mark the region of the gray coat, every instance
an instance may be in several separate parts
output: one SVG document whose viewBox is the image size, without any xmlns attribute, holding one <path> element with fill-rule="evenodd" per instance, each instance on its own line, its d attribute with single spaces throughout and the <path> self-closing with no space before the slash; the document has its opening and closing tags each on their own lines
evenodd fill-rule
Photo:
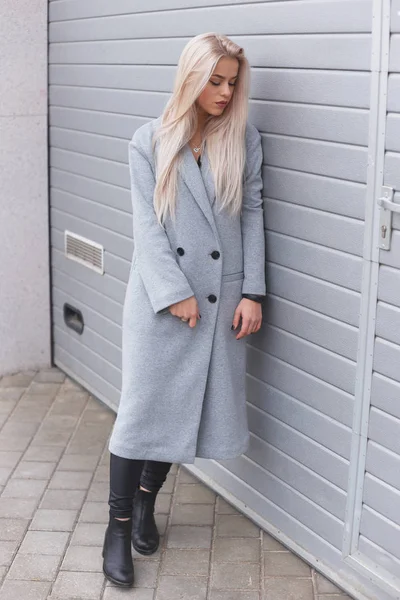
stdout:
<svg viewBox="0 0 400 600">
<path fill-rule="evenodd" d="M 246 405 L 246 337 L 236 340 L 238 330 L 231 330 L 234 312 L 241 299 L 241 293 L 265 294 L 265 256 L 262 194 L 262 150 L 260 133 L 248 121 L 246 129 L 247 156 L 242 214 L 232 218 L 226 210 L 218 214 L 213 181 L 206 150 L 203 151 L 201 172 L 188 144 L 183 149 L 179 176 L 175 226 L 167 217 L 164 230 L 157 222 L 153 207 L 154 173 L 154 158 L 151 146 L 152 133 L 161 121 L 161 116 L 140 127 L 135 133 L 129 145 L 129 157 L 132 197 L 134 250 L 123 310 L 122 355 L 122 388 L 119 409 L 109 445 L 110 452 L 122 457 L 193 464 L 195 458 L 226 459 L 239 456 L 248 448 L 249 438 Z M 169 312 L 168 306 L 193 295 L 197 298 L 201 318 L 193 328 Z"/>
</svg>

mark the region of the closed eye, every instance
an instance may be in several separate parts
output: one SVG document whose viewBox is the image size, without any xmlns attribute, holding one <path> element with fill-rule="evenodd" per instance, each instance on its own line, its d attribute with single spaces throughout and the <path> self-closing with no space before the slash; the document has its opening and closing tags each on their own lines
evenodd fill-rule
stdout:
<svg viewBox="0 0 400 600">
<path fill-rule="evenodd" d="M 210 81 L 210 82 L 211 84 L 215 86 L 219 86 L 221 84 L 216 82 Z M 230 86 L 234 87 L 236 85 L 236 81 L 235 83 L 229 83 Z"/>
</svg>

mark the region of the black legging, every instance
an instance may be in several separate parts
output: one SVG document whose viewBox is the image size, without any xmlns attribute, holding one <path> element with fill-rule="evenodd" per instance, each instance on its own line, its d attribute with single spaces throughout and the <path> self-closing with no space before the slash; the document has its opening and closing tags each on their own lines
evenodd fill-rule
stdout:
<svg viewBox="0 0 400 600">
<path fill-rule="evenodd" d="M 173 463 L 159 461 L 136 459 L 128 459 L 117 456 L 111 453 L 110 456 L 110 490 L 109 499 L 110 515 L 120 518 L 126 518 L 131 517 L 132 513 L 134 496 L 139 483 L 144 488 L 152 492 L 158 492 L 162 486 Z"/>
</svg>

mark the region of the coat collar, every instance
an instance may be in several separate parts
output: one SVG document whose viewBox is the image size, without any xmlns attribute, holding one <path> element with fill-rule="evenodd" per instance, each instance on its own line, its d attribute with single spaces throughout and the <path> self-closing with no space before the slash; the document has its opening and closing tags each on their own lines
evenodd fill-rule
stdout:
<svg viewBox="0 0 400 600">
<path fill-rule="evenodd" d="M 213 178 L 208 158 L 206 145 L 202 153 L 201 162 L 202 174 L 198 166 L 188 143 L 181 150 L 182 156 L 182 160 L 180 168 L 180 173 L 183 179 L 211 226 L 218 239 L 212 206 L 215 201 L 215 191 Z"/>
</svg>

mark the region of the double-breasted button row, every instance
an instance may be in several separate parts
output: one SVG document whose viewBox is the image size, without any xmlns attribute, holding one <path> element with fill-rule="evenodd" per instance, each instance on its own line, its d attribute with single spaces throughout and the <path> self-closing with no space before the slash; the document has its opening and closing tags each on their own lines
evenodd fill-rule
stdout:
<svg viewBox="0 0 400 600">
<path fill-rule="evenodd" d="M 219 258 L 220 256 L 220 252 L 217 250 L 215 250 L 211 252 L 211 257 L 215 260 Z M 183 256 L 185 252 L 183 248 L 182 247 L 178 247 L 177 249 L 177 253 L 181 256 Z"/>
<path fill-rule="evenodd" d="M 215 260 L 219 258 L 221 253 L 217 250 L 215 250 L 210 253 L 212 258 Z M 210 303 L 214 303 L 217 301 L 217 297 L 213 294 L 211 294 L 207 297 Z M 178 255 L 183 256 L 185 252 L 183 248 L 179 246 L 176 250 L 178 254 Z"/>
</svg>

